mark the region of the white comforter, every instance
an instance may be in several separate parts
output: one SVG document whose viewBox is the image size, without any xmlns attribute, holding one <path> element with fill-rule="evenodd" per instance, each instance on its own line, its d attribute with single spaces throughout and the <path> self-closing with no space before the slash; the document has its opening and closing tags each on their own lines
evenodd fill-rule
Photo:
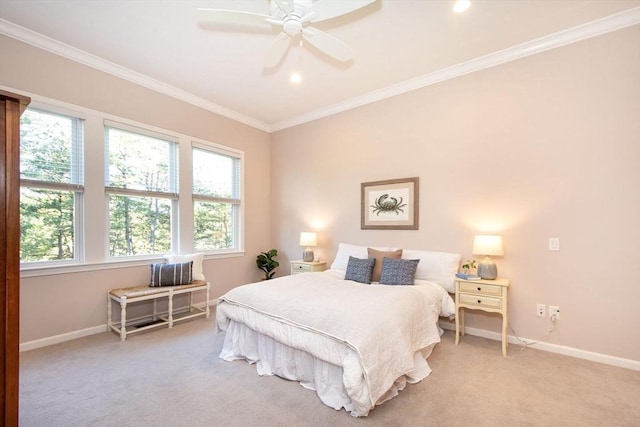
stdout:
<svg viewBox="0 0 640 427">
<path fill-rule="evenodd" d="M 304 273 L 234 288 L 219 299 L 216 314 L 218 328 L 225 331 L 230 320 L 243 323 L 252 329 L 286 345 L 305 351 L 319 359 L 342 367 L 344 386 L 353 404 L 353 415 L 364 416 L 392 386 L 395 380 L 404 375 L 416 382 L 427 376 L 430 371 L 414 372 L 414 356 L 421 350 L 429 348 L 440 340 L 437 322 L 439 314 L 450 315 L 451 299 L 445 290 L 435 283 L 427 282 L 412 286 L 367 285 L 341 279 L 339 271 L 329 271 L 322 273 Z M 445 301 L 445 311 L 441 312 Z"/>
</svg>

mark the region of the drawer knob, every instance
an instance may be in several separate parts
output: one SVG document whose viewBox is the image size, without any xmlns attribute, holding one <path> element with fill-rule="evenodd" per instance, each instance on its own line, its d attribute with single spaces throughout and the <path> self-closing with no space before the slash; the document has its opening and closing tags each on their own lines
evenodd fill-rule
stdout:
<svg viewBox="0 0 640 427">
<path fill-rule="evenodd" d="M 482 300 L 477 300 L 477 304 L 478 302 L 480 305 L 481 301 Z"/>
<path fill-rule="evenodd" d="M 477 290 L 480 291 L 483 289 L 480 287 L 478 287 Z"/>
</svg>

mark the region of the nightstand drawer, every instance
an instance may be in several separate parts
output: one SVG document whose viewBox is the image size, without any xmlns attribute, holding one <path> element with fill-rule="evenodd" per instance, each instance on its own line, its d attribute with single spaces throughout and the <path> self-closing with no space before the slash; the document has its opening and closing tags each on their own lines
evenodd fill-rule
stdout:
<svg viewBox="0 0 640 427">
<path fill-rule="evenodd" d="M 492 285 L 478 282 L 480 283 L 459 282 L 460 292 L 465 292 L 479 294 L 479 295 L 502 296 L 502 286 L 496 285 Z"/>
<path fill-rule="evenodd" d="M 292 272 L 292 274 L 295 273 L 309 272 L 312 271 L 312 266 L 307 264 L 294 263 L 293 262 L 291 266 Z"/>
<path fill-rule="evenodd" d="M 326 262 L 313 262 L 295 261 L 291 261 L 291 274 L 299 274 L 307 272 L 323 272 L 326 268 Z"/>
<path fill-rule="evenodd" d="M 460 303 L 468 305 L 474 305 L 484 307 L 500 309 L 502 308 L 502 298 L 494 298 L 477 295 L 459 294 L 459 299 Z"/>
</svg>

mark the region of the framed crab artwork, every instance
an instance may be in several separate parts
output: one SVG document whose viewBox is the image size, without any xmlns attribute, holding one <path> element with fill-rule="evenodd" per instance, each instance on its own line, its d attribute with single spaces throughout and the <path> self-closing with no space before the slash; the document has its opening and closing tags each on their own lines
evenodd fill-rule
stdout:
<svg viewBox="0 0 640 427">
<path fill-rule="evenodd" d="M 419 177 L 361 183 L 361 229 L 381 229 L 396 230 L 400 229 L 413 230 L 418 230 L 419 206 Z"/>
</svg>

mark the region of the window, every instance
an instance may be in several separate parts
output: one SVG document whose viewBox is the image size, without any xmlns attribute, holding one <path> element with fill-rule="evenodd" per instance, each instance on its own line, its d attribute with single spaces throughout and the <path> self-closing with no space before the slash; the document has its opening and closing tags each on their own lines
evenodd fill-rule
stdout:
<svg viewBox="0 0 640 427">
<path fill-rule="evenodd" d="M 78 260 L 81 256 L 81 245 L 83 185 L 83 119 L 30 108 L 21 116 L 20 141 L 20 202 L 21 242 L 20 255 L 22 263 L 70 260 Z"/>
<path fill-rule="evenodd" d="M 194 249 L 201 251 L 217 251 L 240 250 L 241 184 L 241 155 L 194 143 L 192 149 L 193 183 Z"/>
<path fill-rule="evenodd" d="M 200 251 L 211 257 L 242 256 L 243 174 L 243 152 L 239 150 L 89 109 L 35 96 L 21 118 L 20 141 L 20 171 L 21 271 L 27 278 L 62 271 L 85 271 L 95 269 L 97 265 L 105 264 L 105 268 L 116 268 L 121 265 L 142 265 L 165 257 L 169 253 Z"/>
<path fill-rule="evenodd" d="M 108 211 L 109 256 L 113 257 L 155 254 L 171 252 L 175 239 L 174 232 L 177 228 L 173 223 L 177 217 L 178 202 L 178 166 L 177 141 L 171 137 L 132 127 L 115 123 L 105 123 L 105 181 Z"/>
</svg>

